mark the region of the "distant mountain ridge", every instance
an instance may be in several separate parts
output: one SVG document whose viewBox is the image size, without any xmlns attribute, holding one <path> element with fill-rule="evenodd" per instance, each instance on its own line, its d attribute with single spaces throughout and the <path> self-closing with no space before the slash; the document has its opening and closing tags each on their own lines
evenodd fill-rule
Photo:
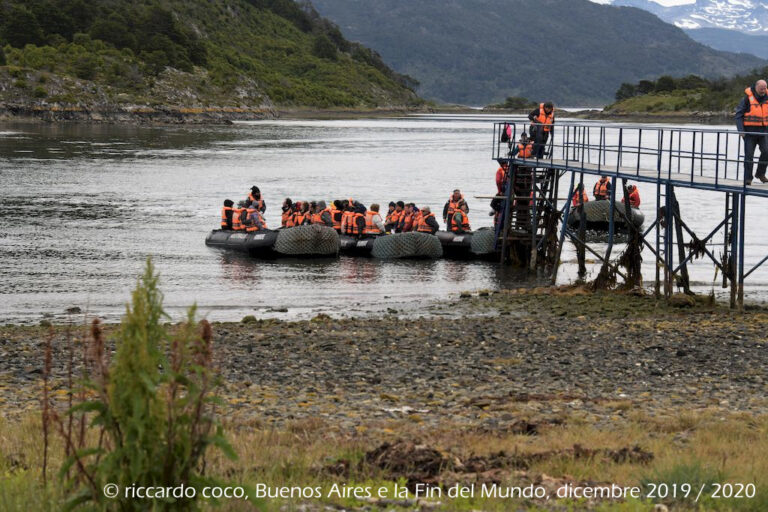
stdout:
<svg viewBox="0 0 768 512">
<path fill-rule="evenodd" d="M 602 105 L 611 101 L 619 84 L 666 75 L 680 76 L 694 74 L 711 77 L 733 74 L 764 66 L 766 62 L 756 57 L 719 52 L 692 40 L 681 30 L 640 9 L 601 5 L 584 0 L 409 0 L 314 0 L 313 4 L 321 14 L 338 24 L 344 36 L 375 49 L 397 71 L 421 81 L 420 95 L 429 99 L 471 105 L 485 105 L 502 101 L 508 96 L 520 96 L 535 100 L 547 99 L 571 105 Z"/>
<path fill-rule="evenodd" d="M 614 0 L 611 5 L 636 7 L 654 13 L 663 20 L 685 29 L 714 28 L 733 30 L 754 34 L 768 34 L 768 4 L 762 1 L 748 0 L 697 0 L 693 3 L 676 6 L 664 6 L 652 0 Z"/>
<path fill-rule="evenodd" d="M 741 53 L 748 53 L 768 60 L 768 35 L 755 35 L 727 29 L 717 28 L 700 28 L 698 29 L 688 29 L 684 31 L 694 40 L 718 50 Z"/>
</svg>

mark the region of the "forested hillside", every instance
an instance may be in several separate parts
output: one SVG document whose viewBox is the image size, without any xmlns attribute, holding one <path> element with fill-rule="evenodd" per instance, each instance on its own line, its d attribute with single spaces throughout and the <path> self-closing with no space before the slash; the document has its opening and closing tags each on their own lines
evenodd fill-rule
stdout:
<svg viewBox="0 0 768 512">
<path fill-rule="evenodd" d="M 732 113 L 744 95 L 745 88 L 768 76 L 768 67 L 753 72 L 724 79 L 709 80 L 696 76 L 689 76 L 677 79 L 670 76 L 663 76 L 656 80 L 644 80 L 635 84 L 623 83 L 615 94 L 616 102 L 605 109 L 608 113 L 631 114 L 637 113 L 668 114 L 698 112 L 720 113 L 726 115 Z"/>
<path fill-rule="evenodd" d="M 306 106 L 317 107 L 372 107 L 412 105 L 422 102 L 411 90 L 415 84 L 410 79 L 389 69 L 375 52 L 345 39 L 333 24 L 323 19 L 309 6 L 300 6 L 290 0 L 81 0 L 0 0 L 0 101 L 7 103 L 50 105 L 82 105 L 137 104 L 191 107 L 225 106 L 236 107 Z"/>
<path fill-rule="evenodd" d="M 345 36 L 376 49 L 395 70 L 416 77 L 422 84 L 418 91 L 423 97 L 464 104 L 481 105 L 503 101 L 506 97 L 519 96 L 537 101 L 548 99 L 573 106 L 602 105 L 610 101 L 621 83 L 656 78 L 665 74 L 684 76 L 692 73 L 709 77 L 726 76 L 765 65 L 765 61 L 753 56 L 716 51 L 691 39 L 681 30 L 640 9 L 596 4 L 587 0 L 393 0 L 360 1 L 356 0 L 315 0 L 314 4 L 320 13 L 338 24 Z"/>
</svg>

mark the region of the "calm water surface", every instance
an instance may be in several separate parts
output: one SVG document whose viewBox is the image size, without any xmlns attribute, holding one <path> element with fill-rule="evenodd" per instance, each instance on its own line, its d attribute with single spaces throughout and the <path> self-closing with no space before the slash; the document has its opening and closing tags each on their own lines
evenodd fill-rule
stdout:
<svg viewBox="0 0 768 512">
<path fill-rule="evenodd" d="M 76 306 L 112 321 L 118 318 L 147 256 L 152 255 L 161 274 L 167 309 L 175 317 L 193 301 L 210 320 L 236 320 L 247 314 L 286 318 L 307 317 L 322 312 L 340 314 L 394 308 L 416 312 L 428 301 L 444 299 L 462 290 L 522 285 L 518 272 L 499 270 L 495 264 L 474 262 L 390 262 L 344 257 L 332 260 L 263 262 L 205 247 L 204 236 L 217 225 L 222 199 L 242 199 L 253 184 L 259 185 L 268 205 L 266 216 L 269 226 L 278 226 L 281 199 L 329 199 L 351 196 L 367 204 L 400 199 L 430 206 L 438 213 L 453 188 L 460 187 L 469 201 L 473 228 L 491 224 L 487 200 L 473 197 L 494 192 L 495 161 L 490 161 L 492 118 L 480 116 L 422 116 L 402 119 L 252 122 L 220 127 L 160 127 L 0 124 L 0 322 L 35 323 L 45 317 L 66 318 L 65 309 Z M 723 195 L 688 191 L 678 193 L 683 214 L 703 236 L 718 224 Z M 746 264 L 758 262 L 768 250 L 761 237 L 765 204 L 756 199 L 748 204 L 750 245 Z M 757 301 L 768 298 L 768 274 L 760 269 L 748 279 L 748 297 Z M 698 289 L 709 292 L 714 281 L 713 265 L 696 262 L 691 273 Z M 575 266 L 567 263 L 560 274 L 563 281 L 575 278 Z M 639 185 L 644 198 L 650 206 L 655 191 L 649 185 Z M 575 260 L 571 246 L 563 253 L 566 262 Z M 653 264 L 645 262 L 646 278 L 652 278 Z M 643 208 L 648 219 L 654 208 Z"/>
</svg>

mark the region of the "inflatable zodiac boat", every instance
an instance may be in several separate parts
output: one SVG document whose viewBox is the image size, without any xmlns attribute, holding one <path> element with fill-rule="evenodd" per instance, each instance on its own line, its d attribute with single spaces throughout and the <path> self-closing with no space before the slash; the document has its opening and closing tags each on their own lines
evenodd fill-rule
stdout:
<svg viewBox="0 0 768 512">
<path fill-rule="evenodd" d="M 586 222 L 586 229 L 597 231 L 608 231 L 609 227 L 610 206 L 611 202 L 607 200 L 600 201 L 591 201 L 584 204 L 584 214 Z M 614 222 L 617 228 L 622 229 L 626 229 L 624 216 L 625 206 L 623 203 L 617 202 L 614 207 Z M 578 227 L 581 219 L 578 208 L 572 207 L 568 219 L 568 226 L 574 229 Z M 635 227 L 641 227 L 644 222 L 644 215 L 638 208 L 630 208 L 631 214 L 631 220 Z"/>
<path fill-rule="evenodd" d="M 241 231 L 213 230 L 206 238 L 205 242 L 207 246 L 233 250 L 249 254 L 250 256 L 262 259 L 270 259 L 282 257 L 334 257 L 338 255 L 340 248 L 340 241 L 338 233 L 333 229 L 325 226 L 315 225 L 307 225 L 275 230 L 266 230 L 249 233 Z"/>
</svg>

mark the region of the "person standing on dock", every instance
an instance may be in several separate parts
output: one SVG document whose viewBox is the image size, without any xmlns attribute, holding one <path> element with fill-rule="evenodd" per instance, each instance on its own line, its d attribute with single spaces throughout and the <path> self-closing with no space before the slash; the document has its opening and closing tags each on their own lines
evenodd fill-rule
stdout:
<svg viewBox="0 0 768 512">
<path fill-rule="evenodd" d="M 740 135 L 744 140 L 744 147 L 745 157 L 744 161 L 745 185 L 751 185 L 753 180 L 754 155 L 756 147 L 760 146 L 760 156 L 755 177 L 764 183 L 768 181 L 766 177 L 766 170 L 768 166 L 768 83 L 764 80 L 758 80 L 754 85 L 745 89 L 745 96 L 737 108 L 735 118 Z"/>
<path fill-rule="evenodd" d="M 533 158 L 542 158 L 544 154 L 549 137 L 554 134 L 554 125 L 555 119 L 554 110 L 554 106 L 552 102 L 540 103 L 538 108 L 529 113 L 528 117 L 531 122 L 530 131 L 531 137 L 534 141 L 533 154 Z"/>
</svg>

